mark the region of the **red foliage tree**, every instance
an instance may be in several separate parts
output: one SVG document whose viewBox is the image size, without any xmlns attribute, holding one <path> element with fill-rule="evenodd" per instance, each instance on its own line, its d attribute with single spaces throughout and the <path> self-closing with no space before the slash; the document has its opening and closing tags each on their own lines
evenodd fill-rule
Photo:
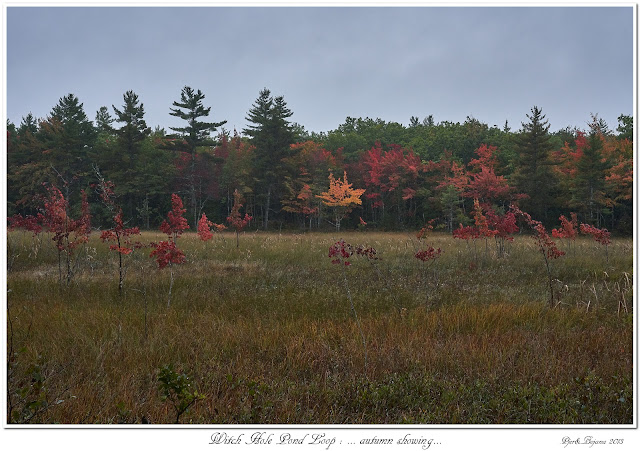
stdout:
<svg viewBox="0 0 640 451">
<path fill-rule="evenodd" d="M 7 218 L 8 222 L 8 230 L 21 229 L 31 232 L 35 236 L 42 232 L 43 229 L 42 224 L 43 219 L 41 213 L 36 216 L 28 215 L 24 217 L 20 214 L 16 214 L 12 216 Z"/>
<path fill-rule="evenodd" d="M 580 232 L 584 234 L 591 235 L 595 241 L 606 247 L 605 248 L 606 259 L 608 263 L 608 245 L 611 244 L 610 233 L 606 228 L 598 228 L 594 226 L 584 223 L 580 224 Z"/>
<path fill-rule="evenodd" d="M 582 157 L 584 150 L 588 145 L 587 140 L 583 131 L 577 131 L 577 135 L 572 146 L 569 142 L 565 142 L 563 147 L 552 154 L 553 158 L 557 165 L 557 170 L 561 176 L 561 180 L 566 180 L 568 181 L 574 179 L 577 174 L 577 164 Z"/>
<path fill-rule="evenodd" d="M 571 216 L 571 220 L 569 220 L 562 214 L 559 219 L 561 223 L 561 227 L 558 229 L 552 229 L 552 237 L 562 239 L 567 239 L 568 247 L 571 247 L 571 243 L 575 242 L 578 232 L 577 214 L 572 212 L 570 216 Z"/>
<path fill-rule="evenodd" d="M 558 258 L 566 254 L 564 252 L 559 250 L 554 242 L 548 234 L 543 224 L 539 221 L 535 220 L 527 213 L 522 211 L 516 206 L 512 205 L 511 208 L 512 212 L 517 216 L 522 217 L 532 229 L 534 233 L 533 237 L 540 252 L 544 260 L 548 277 L 548 283 L 550 291 L 550 299 L 549 303 L 552 308 L 554 305 L 554 296 L 550 264 L 550 260 Z"/>
<path fill-rule="evenodd" d="M 116 204 L 115 199 L 114 184 L 110 181 L 106 181 L 102 176 L 97 168 L 95 170 L 99 180 L 98 187 L 98 192 L 103 203 L 112 215 L 112 227 L 101 232 L 100 239 L 104 242 L 114 242 L 115 244 L 110 245 L 110 250 L 118 253 L 119 271 L 119 293 L 122 293 L 125 272 L 123 264 L 123 255 L 128 255 L 132 253 L 134 249 L 139 249 L 143 245 L 139 242 L 132 243 L 131 235 L 139 235 L 140 231 L 138 227 L 127 228 L 124 224 L 122 209 Z"/>
<path fill-rule="evenodd" d="M 198 222 L 198 230 L 197 234 L 199 238 L 203 241 L 207 241 L 213 237 L 213 233 L 211 227 L 213 226 L 215 231 L 219 232 L 227 228 L 226 226 L 214 223 L 208 220 L 205 213 L 203 213 L 200 220 Z"/>
<path fill-rule="evenodd" d="M 183 215 L 187 211 L 183 207 L 182 199 L 176 194 L 172 194 L 172 209 L 167 215 L 167 219 L 161 223 L 160 230 L 168 235 L 168 239 L 160 242 L 150 244 L 155 249 L 150 253 L 150 257 L 155 257 L 159 270 L 169 266 L 171 275 L 167 307 L 170 305 L 173 282 L 173 273 L 172 266 L 175 264 L 181 264 L 185 262 L 186 258 L 183 251 L 177 247 L 176 241 L 183 232 L 190 227 Z"/>
<path fill-rule="evenodd" d="M 414 215 L 416 205 L 414 199 L 419 189 L 419 175 L 425 171 L 425 166 L 419 156 L 415 155 L 412 150 L 408 150 L 398 145 L 389 146 L 388 150 L 384 151 L 378 141 L 375 146 L 363 154 L 357 168 L 361 172 L 367 191 L 366 198 L 370 200 L 372 209 L 381 209 L 383 216 L 386 208 L 387 212 L 392 208 L 396 209 L 400 218 L 407 214 Z"/>
<path fill-rule="evenodd" d="M 505 250 L 505 241 L 513 241 L 513 234 L 519 231 L 519 229 L 516 223 L 516 215 L 511 211 L 499 216 L 493 209 L 489 209 L 486 215 L 489 227 L 493 232 L 496 239 L 498 250 L 498 255 L 503 257 Z"/>
<path fill-rule="evenodd" d="M 580 231 L 585 234 L 591 235 L 595 241 L 603 245 L 607 246 L 611 243 L 610 236 L 610 232 L 605 228 L 600 229 L 594 226 L 584 223 L 580 225 Z"/>
<path fill-rule="evenodd" d="M 459 228 L 453 230 L 452 234 L 454 238 L 458 239 L 462 239 L 467 241 L 470 239 L 474 240 L 480 237 L 480 232 L 476 227 L 470 226 L 464 226 L 464 228 L 462 224 L 459 224 Z"/>
<path fill-rule="evenodd" d="M 229 216 L 227 217 L 227 221 L 230 225 L 236 232 L 236 243 L 239 248 L 239 233 L 249 224 L 252 219 L 252 217 L 245 213 L 244 217 L 241 215 L 240 210 L 243 205 L 243 201 L 242 196 L 236 189 L 234 192 L 234 204 L 231 212 Z"/>
<path fill-rule="evenodd" d="M 552 229 L 552 236 L 556 238 L 575 240 L 578 232 L 577 217 L 577 213 L 571 213 L 571 219 L 570 221 L 563 215 L 560 216 L 561 226 L 559 229 Z"/>
<path fill-rule="evenodd" d="M 154 250 L 151 252 L 150 257 L 155 257 L 158 264 L 158 268 L 161 269 L 174 264 L 181 264 L 185 262 L 186 258 L 183 251 L 177 247 L 175 242 L 171 240 L 164 241 L 161 241 L 154 245 Z M 171 293 L 171 287 L 170 291 L 169 298 Z"/>
<path fill-rule="evenodd" d="M 417 259 L 424 262 L 431 261 L 435 260 L 440 257 L 443 252 L 441 248 L 435 249 L 432 245 L 427 244 L 426 249 L 422 250 L 418 250 L 414 256 Z M 428 237 L 433 230 L 433 220 L 431 220 L 417 233 L 417 237 L 419 241 L 426 241 Z"/>
<path fill-rule="evenodd" d="M 186 230 L 189 229 L 187 219 L 183 216 L 186 210 L 183 206 L 182 199 L 176 194 L 172 194 L 172 210 L 168 212 L 167 219 L 162 222 L 160 226 L 160 230 L 165 233 L 176 242 L 178 237 Z"/>
<path fill-rule="evenodd" d="M 47 187 L 47 195 L 44 201 L 44 205 L 43 224 L 49 232 L 53 233 L 53 240 L 58 251 L 59 280 L 62 281 L 62 261 L 63 255 L 66 268 L 66 273 L 65 280 L 68 285 L 73 277 L 72 256 L 75 248 L 82 244 L 87 242 L 90 231 L 90 219 L 89 206 L 86 191 L 81 191 L 82 197 L 81 217 L 75 220 L 69 217 L 68 212 L 69 205 L 61 191 L 56 187 L 52 185 Z"/>
<path fill-rule="evenodd" d="M 475 150 L 478 158 L 471 160 L 469 164 L 471 171 L 468 176 L 469 180 L 463 195 L 468 198 L 478 199 L 484 203 L 492 203 L 497 200 L 508 200 L 513 190 L 508 184 L 507 180 L 502 176 L 496 175 L 497 159 L 497 147 L 484 144 Z"/>
<path fill-rule="evenodd" d="M 53 234 L 52 239 L 58 252 L 59 282 L 63 281 L 63 262 L 65 267 L 65 274 L 64 279 L 67 285 L 71 282 L 75 265 L 72 265 L 73 253 L 76 248 L 88 241 L 91 230 L 91 215 L 86 191 L 81 190 L 81 216 L 75 220 L 69 216 L 69 204 L 60 190 L 55 185 L 47 185 L 46 189 L 47 193 L 43 198 L 43 210 L 35 216 L 29 215 L 25 217 L 17 215 L 8 218 L 9 231 L 19 227 L 31 232 L 36 236 L 44 230 Z"/>
</svg>

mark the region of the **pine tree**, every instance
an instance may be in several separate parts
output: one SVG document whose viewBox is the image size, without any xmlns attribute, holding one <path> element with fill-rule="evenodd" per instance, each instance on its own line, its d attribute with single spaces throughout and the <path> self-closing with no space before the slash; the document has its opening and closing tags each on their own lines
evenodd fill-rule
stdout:
<svg viewBox="0 0 640 451">
<path fill-rule="evenodd" d="M 115 115 L 114 121 L 123 125 L 114 131 L 116 138 L 116 144 L 106 149 L 106 154 L 100 159 L 105 170 L 118 189 L 118 194 L 122 196 L 121 203 L 128 217 L 134 217 L 136 206 L 142 202 L 141 195 L 139 191 L 140 179 L 145 177 L 146 168 L 141 165 L 141 154 L 143 145 L 152 132 L 144 119 L 144 105 L 140 103 L 137 94 L 130 90 L 123 94 L 124 103 L 121 109 L 112 104 Z"/>
<path fill-rule="evenodd" d="M 264 88 L 250 110 L 246 119 L 251 124 L 242 131 L 251 138 L 251 142 L 255 147 L 255 161 L 256 177 L 258 181 L 258 191 L 262 193 L 263 207 L 263 228 L 268 229 L 270 211 L 278 205 L 285 189 L 284 184 L 287 175 L 285 167 L 281 161 L 288 156 L 290 147 L 295 142 L 295 135 L 292 125 L 288 119 L 293 113 L 287 106 L 283 96 L 272 98 L 270 90 Z"/>
<path fill-rule="evenodd" d="M 22 118 L 22 122 L 17 130 L 19 136 L 26 135 L 24 134 L 29 133 L 34 136 L 38 130 L 38 122 L 31 112 L 26 115 L 28 116 Z"/>
<path fill-rule="evenodd" d="M 205 145 L 211 145 L 215 144 L 210 138 L 211 133 L 227 122 L 226 120 L 219 122 L 203 122 L 198 119 L 209 116 L 212 107 L 205 108 L 202 102 L 205 96 L 200 90 L 194 91 L 190 86 L 186 86 L 182 89 L 180 102 L 174 101 L 172 105 L 176 108 L 170 108 L 170 115 L 186 120 L 188 125 L 184 127 L 170 127 L 170 129 L 179 133 L 186 143 L 185 151 L 191 155 L 186 176 L 193 218 L 193 227 L 197 227 L 198 216 L 203 205 L 202 196 L 202 185 L 201 181 L 196 173 L 197 147 Z"/>
<path fill-rule="evenodd" d="M 26 117 L 23 117 L 20 126 L 16 128 L 14 124 L 7 121 L 7 194 L 8 208 L 12 211 L 19 211 L 32 213 L 35 205 L 30 205 L 39 191 L 39 185 L 42 181 L 42 172 L 48 172 L 48 167 L 42 164 L 41 147 L 37 139 L 38 131 L 38 122 L 30 112 Z"/>
<path fill-rule="evenodd" d="M 123 124 L 121 128 L 116 131 L 120 148 L 125 152 L 134 160 L 139 148 L 144 139 L 151 134 L 151 130 L 147 125 L 144 119 L 144 104 L 139 104 L 138 96 L 133 91 L 129 90 L 123 95 L 124 103 L 122 110 L 120 110 L 113 105 L 111 105 L 116 115 L 115 121 Z"/>
<path fill-rule="evenodd" d="M 37 163 L 48 167 L 51 172 L 50 181 L 62 187 L 66 199 L 73 203 L 72 190 L 72 185 L 82 185 L 83 178 L 87 177 L 91 172 L 90 160 L 88 156 L 95 142 L 96 133 L 94 128 L 84 111 L 83 105 L 74 94 L 70 94 L 60 98 L 58 104 L 54 106 L 47 120 L 42 122 L 38 135 L 38 139 L 43 149 L 43 158 Z M 80 200 L 76 195 L 75 200 Z"/>
<path fill-rule="evenodd" d="M 113 131 L 111 125 L 115 120 L 110 114 L 106 106 L 102 106 L 96 113 L 95 121 L 95 125 L 98 133 L 110 133 Z"/>
<path fill-rule="evenodd" d="M 618 118 L 618 125 L 617 129 L 618 133 L 618 137 L 621 139 L 626 139 L 633 140 L 633 118 L 634 117 L 622 114 Z"/>
<path fill-rule="evenodd" d="M 170 115 L 174 116 L 187 121 L 188 125 L 185 127 L 170 127 L 170 129 L 179 133 L 186 139 L 189 145 L 189 150 L 193 153 L 196 147 L 202 145 L 209 139 L 211 134 L 219 127 L 225 124 L 226 120 L 219 122 L 204 122 L 197 120 L 202 117 L 208 117 L 212 107 L 205 108 L 202 102 L 205 96 L 200 90 L 194 91 L 191 87 L 185 86 L 181 92 L 181 102 L 174 101 L 172 105 L 176 108 L 170 108 Z"/>
<path fill-rule="evenodd" d="M 522 130 L 517 138 L 516 143 L 518 153 L 516 173 L 512 176 L 517 192 L 527 194 L 528 198 L 522 200 L 522 209 L 529 212 L 533 217 L 547 219 L 549 208 L 554 205 L 554 194 L 557 188 L 557 180 L 554 174 L 551 156 L 552 146 L 548 122 L 539 107 L 535 106 L 531 110 L 531 115 L 527 114 L 528 123 L 522 123 Z"/>
<path fill-rule="evenodd" d="M 582 155 L 576 164 L 576 173 L 574 182 L 571 191 L 572 196 L 571 201 L 572 206 L 580 210 L 583 214 L 587 223 L 600 225 L 602 211 L 604 204 L 605 173 L 607 165 L 603 158 L 602 154 L 604 134 L 601 121 L 596 116 L 592 116 L 592 121 L 590 125 L 590 133 L 587 140 L 587 144 L 583 150 Z"/>
</svg>

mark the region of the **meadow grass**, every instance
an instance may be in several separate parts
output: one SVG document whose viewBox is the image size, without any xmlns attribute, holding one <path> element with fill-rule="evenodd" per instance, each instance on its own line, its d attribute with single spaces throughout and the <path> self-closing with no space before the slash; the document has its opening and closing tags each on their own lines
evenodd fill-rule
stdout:
<svg viewBox="0 0 640 451">
<path fill-rule="evenodd" d="M 219 234 L 211 241 L 201 242 L 193 232 L 183 235 L 178 242 L 188 261 L 175 266 L 171 305 L 167 307 L 170 269 L 158 270 L 147 248 L 124 258 L 127 271 L 123 293 L 119 294 L 117 256 L 95 236 L 75 254 L 76 270 L 70 286 L 58 283 L 57 252 L 44 234 L 34 240 L 29 233 L 11 232 L 8 236 L 8 342 L 11 347 L 8 382 L 15 420 L 42 423 L 140 423 L 143 418 L 154 423 L 172 423 L 176 416 L 171 404 L 162 398 L 158 378 L 161 368 L 171 364 L 177 373 L 188 375 L 192 389 L 203 396 L 180 417 L 181 422 L 208 424 L 240 423 L 315 424 L 362 423 L 498 424 L 605 424 L 633 422 L 633 363 L 632 241 L 615 238 L 606 261 L 604 250 L 588 239 L 579 239 L 565 257 L 551 262 L 558 305 L 550 306 L 545 267 L 531 237 L 519 236 L 507 246 L 507 255 L 498 259 L 493 242 L 468 244 L 446 235 L 432 235 L 430 244 L 445 251 L 441 258 L 428 264 L 413 258 L 419 244 L 412 233 L 243 233 L 237 249 L 234 234 Z M 352 255 L 352 265 L 345 268 L 348 286 L 366 339 L 365 349 L 348 299 L 341 268 L 328 259 L 328 247 L 342 237 L 349 243 L 375 247 L 381 260 L 370 262 Z M 160 241 L 164 235 L 145 231 L 142 242 Z"/>
</svg>

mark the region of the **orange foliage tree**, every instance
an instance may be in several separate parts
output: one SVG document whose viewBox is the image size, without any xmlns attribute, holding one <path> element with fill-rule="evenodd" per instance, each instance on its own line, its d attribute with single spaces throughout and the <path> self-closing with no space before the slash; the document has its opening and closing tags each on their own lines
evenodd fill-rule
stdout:
<svg viewBox="0 0 640 451">
<path fill-rule="evenodd" d="M 317 214 L 318 210 L 318 207 L 312 205 L 313 197 L 311 186 L 308 184 L 304 184 L 300 190 L 295 196 L 295 198 L 282 200 L 283 210 L 288 212 L 301 214 L 309 220 L 309 228 L 311 228 L 311 219 L 313 215 Z"/>
<path fill-rule="evenodd" d="M 361 205 L 362 202 L 360 198 L 366 189 L 353 189 L 352 184 L 348 183 L 346 170 L 342 179 L 336 179 L 331 172 L 329 178 L 330 186 L 328 191 L 315 196 L 322 200 L 323 204 L 333 209 L 336 229 L 339 232 L 342 219 L 351 212 L 356 205 Z"/>
</svg>

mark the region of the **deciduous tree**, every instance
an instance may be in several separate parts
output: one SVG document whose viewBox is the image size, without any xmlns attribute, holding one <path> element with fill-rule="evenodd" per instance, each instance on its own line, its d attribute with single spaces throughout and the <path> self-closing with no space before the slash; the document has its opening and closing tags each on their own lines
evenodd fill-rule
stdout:
<svg viewBox="0 0 640 451">
<path fill-rule="evenodd" d="M 335 221 L 334 224 L 337 231 L 339 231 L 341 222 L 344 217 L 352 211 L 355 206 L 363 204 L 360 198 L 366 189 L 353 189 L 352 184 L 348 183 L 346 171 L 344 171 L 343 179 L 336 179 L 331 172 L 329 175 L 329 190 L 316 196 L 322 200 L 325 205 L 333 209 Z"/>
<path fill-rule="evenodd" d="M 242 195 L 236 189 L 234 192 L 234 204 L 231 212 L 227 220 L 231 227 L 235 230 L 236 234 L 236 243 L 239 248 L 239 233 L 249 224 L 252 219 L 252 217 L 245 213 L 244 217 L 241 215 L 240 210 L 243 206 L 243 202 Z"/>
</svg>

